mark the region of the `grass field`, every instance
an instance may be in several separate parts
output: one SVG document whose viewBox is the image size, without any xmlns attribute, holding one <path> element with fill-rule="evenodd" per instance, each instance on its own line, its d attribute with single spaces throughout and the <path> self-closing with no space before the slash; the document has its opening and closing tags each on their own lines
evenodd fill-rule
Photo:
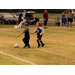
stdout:
<svg viewBox="0 0 75 75">
<path fill-rule="evenodd" d="M 57 17 L 61 18 L 61 13 L 49 13 L 48 17 L 49 16 L 48 18 L 51 19 L 56 19 Z M 34 17 L 43 18 L 43 13 L 38 14 L 40 13 L 37 13 L 33 14 Z M 66 13 L 65 17 L 67 18 L 68 15 Z"/>
<path fill-rule="evenodd" d="M 72 28 L 68 28 L 64 26 L 64 27 L 55 27 L 55 26 L 48 26 L 48 29 L 45 30 L 45 34 L 44 34 L 42 39 L 45 44 L 45 46 L 42 48 L 41 46 L 40 48 L 37 48 L 37 42 L 36 42 L 36 34 L 32 34 L 32 35 L 30 34 L 30 36 L 31 38 L 30 38 L 30 45 L 31 45 L 31 48 L 30 49 L 23 48 L 24 45 L 22 41 L 22 38 L 24 37 L 24 35 L 21 36 L 18 36 L 19 33 L 23 31 L 23 29 L 14 29 L 13 27 L 14 27 L 14 25 L 0 25 L 0 65 L 32 65 L 31 63 L 28 63 L 31 62 L 37 64 L 37 65 L 75 65 L 75 27 L 74 26 Z M 34 25 L 33 26 L 29 26 L 30 32 L 33 32 L 35 30 L 36 26 Z M 19 48 L 14 48 L 14 44 L 17 43 L 19 44 Z M 19 59 L 18 58 L 24 59 L 23 60 L 26 60 L 30 62 L 26 62 Z M 14 56 L 19 58 L 18 58 L 14 58 Z M 1 53 L 1 52 L 4 52 L 4 53 Z M 5 55 L 4 53 L 6 53 Z M 13 55 L 12 57 L 11 55 Z M 8 55 L 8 54 L 10 54 Z M 7 55 L 6 54 L 7 54 Z"/>
</svg>

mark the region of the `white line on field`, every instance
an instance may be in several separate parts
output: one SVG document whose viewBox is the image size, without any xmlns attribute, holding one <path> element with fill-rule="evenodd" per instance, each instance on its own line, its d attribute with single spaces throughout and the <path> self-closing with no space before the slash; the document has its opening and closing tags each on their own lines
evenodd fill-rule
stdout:
<svg viewBox="0 0 75 75">
<path fill-rule="evenodd" d="M 20 58 L 10 54 L 5 53 L 1 51 L 0 52 L 0 53 L 11 57 L 19 60 L 25 62 L 33 65 L 37 65 L 37 64 L 30 61 L 28 61 L 24 59 Z"/>
</svg>

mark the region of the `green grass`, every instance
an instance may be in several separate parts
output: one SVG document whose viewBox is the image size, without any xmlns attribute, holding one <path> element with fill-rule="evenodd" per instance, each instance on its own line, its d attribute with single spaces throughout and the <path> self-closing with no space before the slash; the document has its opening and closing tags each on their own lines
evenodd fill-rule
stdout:
<svg viewBox="0 0 75 75">
<path fill-rule="evenodd" d="M 74 25 L 73 28 L 68 28 L 64 26 L 65 27 L 61 27 L 49 26 L 48 24 L 48 29 L 45 30 L 45 34 L 43 35 L 42 39 L 45 44 L 46 45 L 42 48 L 43 47 L 37 48 L 36 35 L 37 34 L 33 34 L 31 35 L 30 33 L 30 42 L 31 48 L 29 49 L 23 48 L 24 42 L 23 44 L 22 40 L 24 36 L 25 35 L 18 36 L 19 33 L 23 31 L 23 29 L 16 29 L 12 28 L 15 26 L 13 25 L 1 25 L 0 23 L 0 51 L 10 54 L 23 59 L 33 62 L 39 65 L 75 65 L 75 29 Z M 10 57 L 0 53 L 0 65 L 31 65 L 28 63 L 26 63 L 17 59 Z M 36 26 L 34 24 L 33 26 L 29 26 L 30 32 L 33 32 L 35 30 Z M 17 43 L 19 44 L 19 48 L 14 48 L 14 44 Z"/>
</svg>

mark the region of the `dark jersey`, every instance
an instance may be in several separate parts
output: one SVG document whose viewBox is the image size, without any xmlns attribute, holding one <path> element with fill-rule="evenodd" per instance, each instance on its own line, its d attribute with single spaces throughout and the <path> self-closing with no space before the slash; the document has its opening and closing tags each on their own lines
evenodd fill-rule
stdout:
<svg viewBox="0 0 75 75">
<path fill-rule="evenodd" d="M 22 16 L 24 15 L 20 14 L 19 15 L 19 19 L 22 19 Z"/>
<path fill-rule="evenodd" d="M 28 36 L 29 36 L 29 28 L 25 28 L 23 32 L 26 33 L 23 35 Z"/>
<path fill-rule="evenodd" d="M 48 13 L 43 13 L 43 19 L 44 17 L 47 21 L 48 19 Z"/>
</svg>

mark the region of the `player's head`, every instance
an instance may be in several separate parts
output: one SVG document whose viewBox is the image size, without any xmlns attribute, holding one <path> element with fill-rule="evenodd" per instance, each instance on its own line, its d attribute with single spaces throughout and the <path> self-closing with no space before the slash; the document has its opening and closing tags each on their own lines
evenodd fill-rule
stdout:
<svg viewBox="0 0 75 75">
<path fill-rule="evenodd" d="M 37 27 L 42 27 L 42 24 L 38 22 L 36 24 Z"/>
<path fill-rule="evenodd" d="M 46 10 L 43 12 L 47 13 L 49 11 Z"/>
<path fill-rule="evenodd" d="M 28 23 L 26 23 L 22 26 L 25 28 L 28 27 Z"/>
</svg>

